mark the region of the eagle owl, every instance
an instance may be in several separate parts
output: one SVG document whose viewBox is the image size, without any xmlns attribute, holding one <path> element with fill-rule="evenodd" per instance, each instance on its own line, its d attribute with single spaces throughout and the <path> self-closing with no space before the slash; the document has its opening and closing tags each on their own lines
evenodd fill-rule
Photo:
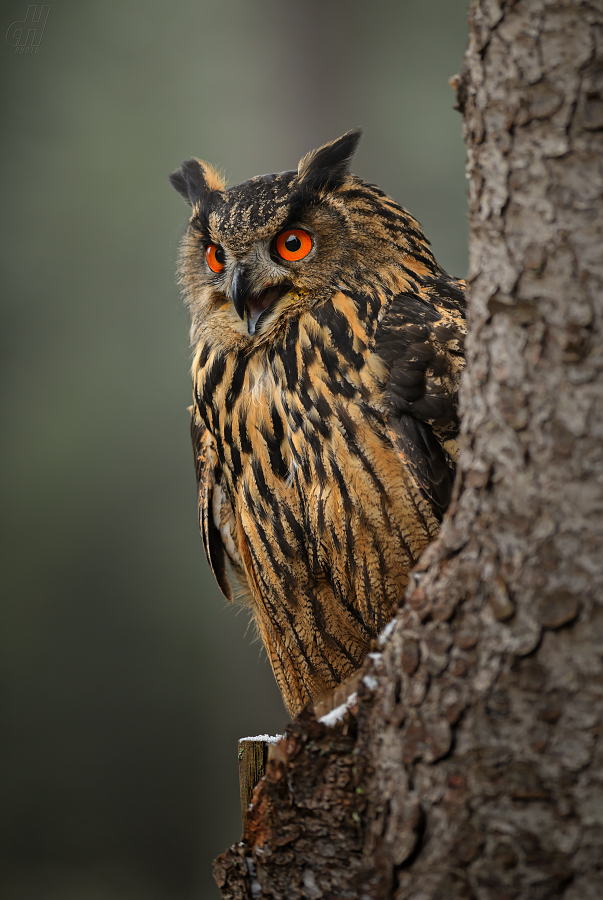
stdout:
<svg viewBox="0 0 603 900">
<path fill-rule="evenodd" d="M 373 639 L 393 615 L 418 555 L 435 536 L 451 494 L 457 435 L 456 396 L 463 363 L 464 283 L 447 275 L 436 261 L 418 222 L 380 189 L 348 173 L 360 133 L 356 129 L 304 157 L 296 170 L 256 177 L 227 189 L 221 176 L 207 163 L 191 158 L 169 177 L 193 210 L 180 253 L 180 277 L 192 317 L 193 375 L 192 435 L 197 476 L 200 526 L 207 558 L 224 596 L 232 601 L 235 587 L 249 604 L 285 702 L 292 716 L 344 680 L 360 665 Z"/>
</svg>

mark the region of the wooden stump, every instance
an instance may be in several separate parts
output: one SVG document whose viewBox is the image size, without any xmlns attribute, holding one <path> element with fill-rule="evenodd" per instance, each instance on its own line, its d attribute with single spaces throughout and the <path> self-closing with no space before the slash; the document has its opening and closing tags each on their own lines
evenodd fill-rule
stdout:
<svg viewBox="0 0 603 900">
<path fill-rule="evenodd" d="M 259 737 L 239 739 L 238 746 L 239 776 L 241 807 L 242 827 L 245 828 L 246 819 L 254 788 L 265 773 L 268 755 L 268 745 L 278 739 L 263 735 Z"/>
</svg>

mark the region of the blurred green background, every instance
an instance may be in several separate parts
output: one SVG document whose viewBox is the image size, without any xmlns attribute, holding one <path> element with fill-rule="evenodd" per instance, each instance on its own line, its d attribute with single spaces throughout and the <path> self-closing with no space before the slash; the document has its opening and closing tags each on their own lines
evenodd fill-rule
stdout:
<svg viewBox="0 0 603 900">
<path fill-rule="evenodd" d="M 174 279 L 175 258 L 189 210 L 169 185 L 166 176 L 186 158 L 197 155 L 223 168 L 232 184 L 261 173 L 293 168 L 305 152 L 360 124 L 366 129 L 353 170 L 388 191 L 421 221 L 441 263 L 456 276 L 466 273 L 466 205 L 461 122 L 447 78 L 459 71 L 466 42 L 466 0 L 307 0 L 201 0 L 175 3 L 53 2 L 39 50 L 25 55 L 3 42 L 2 249 L 4 274 L 2 340 L 2 652 L 0 894 L 7 900 L 195 900 L 219 897 L 210 873 L 211 859 L 240 837 L 237 761 L 238 737 L 281 730 L 288 720 L 260 646 L 252 641 L 246 614 L 227 607 L 212 580 L 198 535 L 187 407 L 190 402 L 188 324 Z M 3 29 L 25 19 L 28 3 L 3 3 Z"/>
</svg>

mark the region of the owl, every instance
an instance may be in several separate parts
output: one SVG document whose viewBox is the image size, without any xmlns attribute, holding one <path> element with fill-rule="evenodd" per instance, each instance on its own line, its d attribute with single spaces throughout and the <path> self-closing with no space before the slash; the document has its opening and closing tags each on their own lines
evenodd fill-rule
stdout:
<svg viewBox="0 0 603 900">
<path fill-rule="evenodd" d="M 295 170 L 257 177 L 229 188 L 213 166 L 191 158 L 170 176 L 171 183 L 193 209 L 180 253 L 179 274 L 192 319 L 193 377 L 192 434 L 198 486 L 199 518 L 206 555 L 222 593 L 231 602 L 236 595 L 249 605 L 287 708 L 293 716 L 347 678 L 359 667 L 374 638 L 393 615 L 404 594 L 412 565 L 436 534 L 450 498 L 456 460 L 457 392 L 464 361 L 464 283 L 439 267 L 417 220 L 376 186 L 348 173 L 361 132 L 354 130 L 306 155 Z"/>
</svg>

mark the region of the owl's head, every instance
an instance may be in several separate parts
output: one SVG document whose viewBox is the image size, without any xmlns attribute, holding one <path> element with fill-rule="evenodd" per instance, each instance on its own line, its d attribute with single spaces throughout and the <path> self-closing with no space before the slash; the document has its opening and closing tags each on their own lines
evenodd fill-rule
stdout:
<svg viewBox="0 0 603 900">
<path fill-rule="evenodd" d="M 410 271 L 413 277 L 435 273 L 439 269 L 417 222 L 379 189 L 349 174 L 349 166 L 362 132 L 357 128 L 303 157 L 296 170 L 256 177 L 227 189 L 223 178 L 208 164 L 196 159 L 188 160 L 169 177 L 173 186 L 193 208 L 180 259 L 181 280 L 191 309 L 193 342 L 209 330 L 237 343 L 259 341 L 271 334 L 283 318 L 325 301 L 338 290 L 374 292 L 377 285 L 398 290 Z"/>
</svg>

